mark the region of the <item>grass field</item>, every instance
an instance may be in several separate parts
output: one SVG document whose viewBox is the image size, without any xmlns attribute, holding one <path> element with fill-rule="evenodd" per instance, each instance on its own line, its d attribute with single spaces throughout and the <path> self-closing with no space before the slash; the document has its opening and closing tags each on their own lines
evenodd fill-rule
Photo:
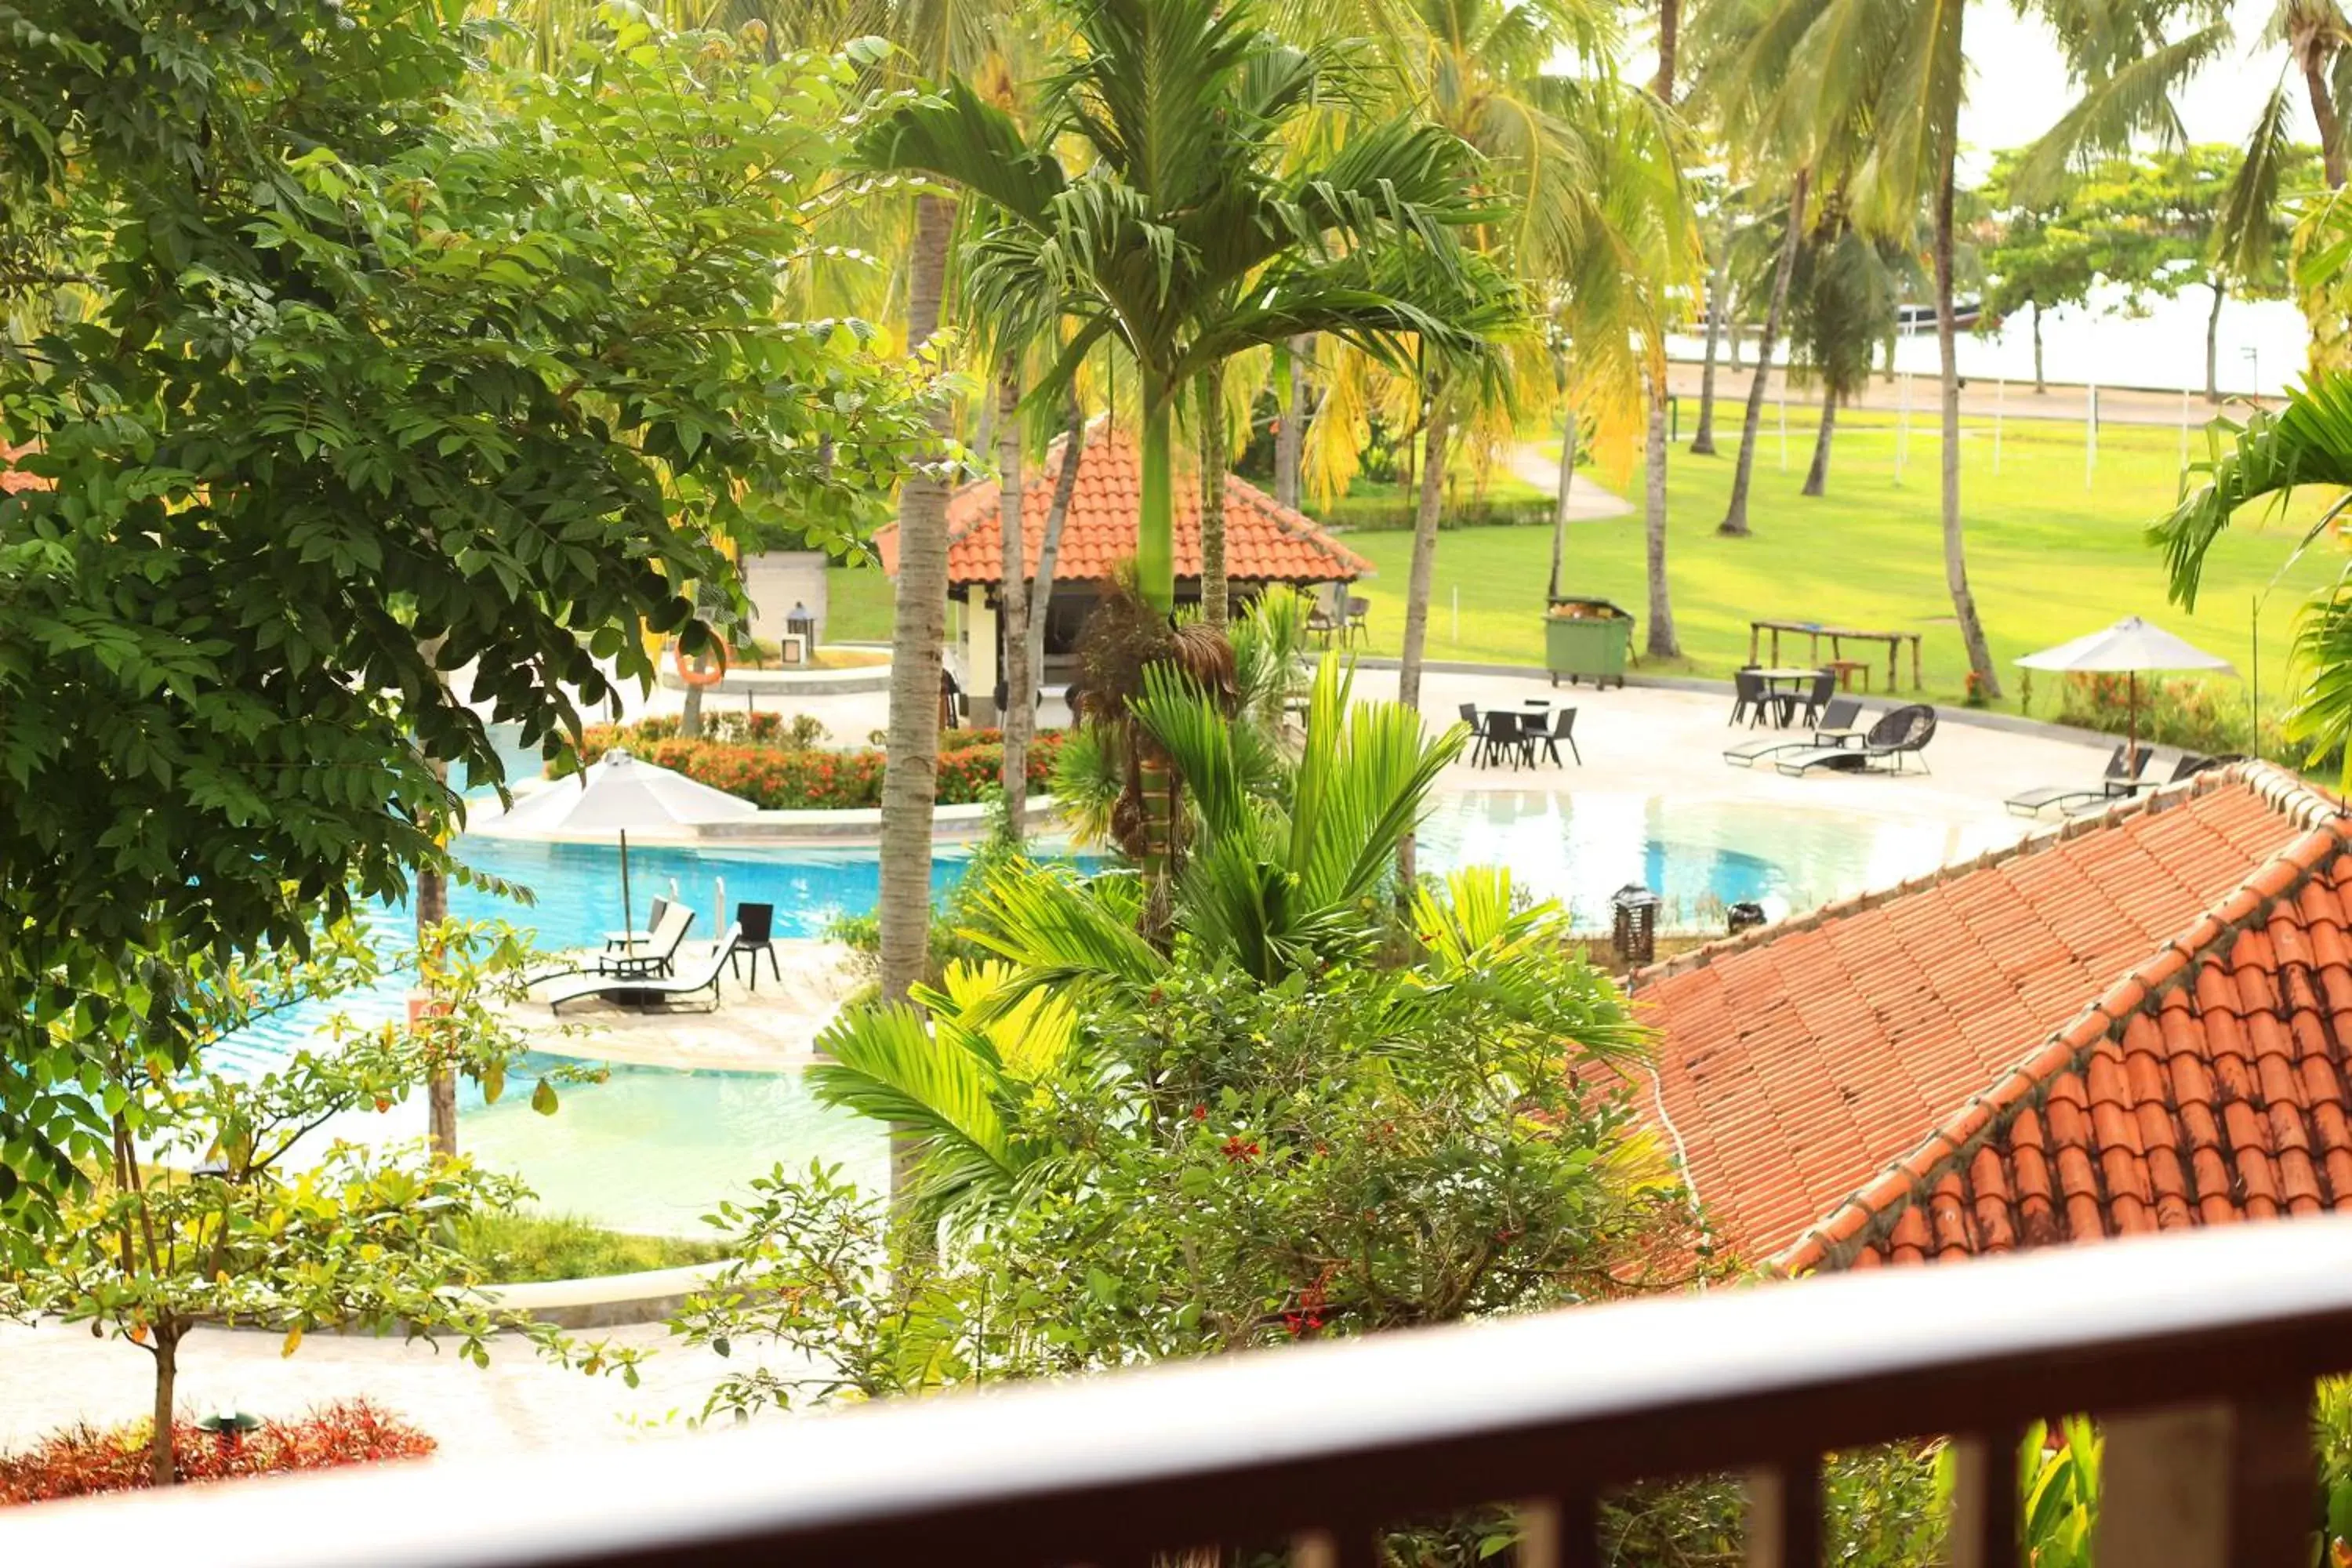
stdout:
<svg viewBox="0 0 2352 1568">
<path fill-rule="evenodd" d="M 1903 482 L 1894 479 L 1898 435 L 1890 418 L 1860 414 L 1841 420 L 1826 498 L 1799 495 L 1811 449 L 1811 425 L 1789 430 L 1786 469 L 1769 409 L 1754 473 L 1748 539 L 1717 536 L 1733 475 L 1733 457 L 1693 458 L 1678 448 L 1670 468 L 1668 575 L 1686 671 L 1721 676 L 1747 660 L 1750 618 L 1774 618 L 1921 632 L 1928 691 L 1946 701 L 1959 695 L 1967 670 L 1942 573 L 1938 487 L 1940 440 L 1916 415 L 1904 446 Z M 2101 432 L 2095 482 L 2087 488 L 2081 426 L 2011 419 L 2002 432 L 2000 474 L 1993 474 L 1991 426 L 1964 428 L 1963 498 L 1971 586 L 2013 705 L 2016 657 L 2138 613 L 2247 669 L 2251 604 L 2293 549 L 2293 521 L 2315 516 L 2319 497 L 2301 499 L 2285 521 L 2247 519 L 2214 549 L 2195 616 L 2167 602 L 2161 560 L 2141 531 L 2173 504 L 2181 469 L 2177 429 L 2111 426 Z M 1542 527 L 1449 531 L 1437 548 L 1430 658 L 1539 663 L 1549 535 Z M 1639 516 L 1571 525 L 1563 591 L 1607 597 L 1646 618 L 1642 521 Z M 1361 589 L 1370 599 L 1371 650 L 1393 654 L 1400 645 L 1411 539 L 1406 534 L 1362 533 L 1349 542 L 1381 569 Z M 2263 689 L 2275 696 L 2298 603 L 2342 565 L 2339 550 L 2313 550 L 2270 595 L 2262 616 Z M 1806 641 L 1783 636 L 1783 658 L 1801 660 Z M 1625 492 L 1641 495 L 1638 468 Z"/>
<path fill-rule="evenodd" d="M 1937 482 L 1940 445 L 1931 410 L 1899 435 L 1892 415 L 1842 415 L 1826 498 L 1800 496 L 1813 420 L 1792 408 L 1784 466 L 1774 412 L 1768 408 L 1753 483 L 1750 539 L 1717 536 L 1733 475 L 1731 450 L 1707 459 L 1676 449 L 1669 476 L 1669 581 L 1685 659 L 1671 671 L 1722 676 L 1747 659 L 1750 618 L 1804 620 L 1924 633 L 1923 663 L 1930 696 L 1948 702 L 1959 695 L 1967 670 L 1943 577 Z M 2167 602 L 2160 556 L 2143 541 L 2144 525 L 2170 509 L 2180 479 L 2180 436 L 2172 427 L 2110 426 L 2102 430 L 2095 481 L 2086 486 L 2084 433 L 2079 425 L 2011 419 L 2003 426 L 1997 475 L 1990 424 L 1965 426 L 1963 488 L 1971 584 L 2013 707 L 2016 657 L 2137 613 L 2249 669 L 2251 602 L 2276 573 L 2321 497 L 2302 498 L 2284 520 L 2249 518 L 2215 547 L 2195 616 Z M 1540 664 L 1549 532 L 1542 526 L 1448 530 L 1438 544 L 1429 652 L 1431 658 Z M 1633 516 L 1571 525 L 1563 591 L 1607 597 L 1646 618 L 1642 521 Z M 1360 589 L 1370 600 L 1370 651 L 1394 655 L 1400 645 L 1411 535 L 1402 531 L 1349 531 L 1349 542 L 1380 569 Z M 2262 615 L 2262 679 L 2268 710 L 2284 689 L 2282 679 L 2296 605 L 2343 565 L 2338 547 L 2313 550 L 2271 593 Z M 841 641 L 888 637 L 889 585 L 878 572 L 835 572 L 830 637 Z M 1783 637 L 1783 657 L 1802 659 L 1805 640 Z M 1638 499 L 1643 482 L 1637 468 L 1622 492 Z"/>
</svg>

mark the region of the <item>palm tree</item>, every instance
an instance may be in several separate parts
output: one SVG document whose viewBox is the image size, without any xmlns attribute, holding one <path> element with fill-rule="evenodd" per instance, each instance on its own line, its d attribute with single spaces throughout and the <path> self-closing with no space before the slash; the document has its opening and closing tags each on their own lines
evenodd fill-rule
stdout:
<svg viewBox="0 0 2352 1568">
<path fill-rule="evenodd" d="M 2151 526 L 2149 538 L 2165 552 L 2171 599 L 2194 611 L 2206 559 L 2215 542 L 2241 517 L 2272 514 L 2252 503 L 2267 500 L 2282 505 L 2296 486 L 2326 487 L 2337 492 L 2320 518 L 2305 531 L 2294 555 L 2337 529 L 2352 505 L 2352 375 L 2339 370 L 2317 372 L 2276 411 L 2257 408 L 2213 458 L 2191 466 L 2190 474 L 2203 477 L 2168 516 Z M 2352 785 L 2352 582 L 2339 574 L 2307 605 L 2294 648 L 2305 686 L 2285 720 L 2286 734 L 2304 742 L 2305 767 L 2336 761 L 2341 782 Z M 2332 269 L 2342 272 L 2347 224 L 2331 205 L 2322 215 L 2330 224 Z M 2259 732 L 2249 750 L 2261 749 Z"/>
<path fill-rule="evenodd" d="M 1475 241 L 1498 269 L 1515 276 L 1526 299 L 1549 302 L 1549 342 L 1529 334 L 1480 362 L 1475 387 L 1460 383 L 1461 356 L 1441 355 L 1423 371 L 1455 369 L 1411 380 L 1400 402 L 1423 447 L 1399 691 L 1415 703 L 1447 452 L 1455 439 L 1494 443 L 1514 437 L 1513 407 L 1549 393 L 1563 406 L 1562 502 L 1581 425 L 1591 422 L 1603 455 L 1627 457 L 1654 382 L 1663 376 L 1663 330 L 1671 293 L 1689 273 L 1686 205 L 1672 122 L 1655 98 L 1618 82 L 1611 73 L 1617 32 L 1613 15 L 1583 0 L 1349 0 L 1349 4 L 1293 6 L 1297 25 L 1328 34 L 1346 27 L 1381 43 L 1391 68 L 1390 106 L 1429 117 L 1484 155 L 1483 179 L 1508 216 L 1475 231 Z M 1346 441 L 1350 432 L 1318 420 L 1318 442 Z M 1585 74 L 1563 77 L 1552 68 L 1563 54 L 1578 58 Z M 1654 602 L 1663 596 L 1663 573 L 1653 583 Z M 1555 517 L 1555 553 L 1563 552 Z M 1335 386 L 1352 381 L 1344 366 Z"/>
<path fill-rule="evenodd" d="M 1790 179 L 1787 220 L 1759 341 L 1756 366 L 1748 393 L 1733 482 L 1726 514 L 1716 531 L 1723 536 L 1744 537 L 1750 535 L 1748 511 L 1755 455 L 1772 357 L 1786 314 L 1797 257 L 1805 224 L 1805 209 L 1811 172 L 1810 165 L 1799 165 Z"/>
<path fill-rule="evenodd" d="M 1811 498 L 1824 495 L 1837 408 L 1866 386 L 1874 348 L 1894 328 L 1900 247 L 1870 239 L 1853 226 L 1843 192 L 1830 195 L 1801 251 L 1791 291 L 1790 362 L 1792 373 L 1820 384 L 1822 410 L 1814 451 L 1801 493 Z"/>
<path fill-rule="evenodd" d="M 1071 63 L 1045 86 L 1045 135 L 1086 150 L 1079 173 L 1025 143 L 1010 119 L 958 79 L 940 96 L 902 108 L 869 131 L 863 146 L 871 166 L 934 176 L 974 194 L 1002 214 L 971 263 L 1051 280 L 1076 327 L 1061 361 L 1032 395 L 1056 389 L 1097 342 L 1113 341 L 1131 358 L 1140 381 L 1142 468 L 1138 549 L 1144 594 L 1163 610 L 1173 605 L 1171 420 L 1181 398 L 1239 351 L 1325 331 L 1388 360 L 1401 360 L 1403 334 L 1453 342 L 1463 334 L 1423 307 L 1413 291 L 1459 275 L 1454 230 L 1486 215 L 1471 201 L 1469 150 L 1437 128 L 1400 117 L 1362 131 L 1324 159 L 1279 162 L 1285 127 L 1328 92 L 1329 55 L 1294 47 L 1256 28 L 1252 6 L 1209 0 L 1097 0 L 1076 15 Z M 1213 605 L 1224 587 L 1213 569 L 1202 594 Z M 1204 532 L 1204 555 L 1222 553 Z"/>
</svg>

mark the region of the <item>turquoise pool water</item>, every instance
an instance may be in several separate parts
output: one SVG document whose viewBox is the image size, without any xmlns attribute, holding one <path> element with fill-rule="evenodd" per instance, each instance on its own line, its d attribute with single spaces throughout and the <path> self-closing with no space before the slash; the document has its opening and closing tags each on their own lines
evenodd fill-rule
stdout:
<svg viewBox="0 0 2352 1568">
<path fill-rule="evenodd" d="M 1721 931 L 1723 905 L 1753 899 L 1775 917 L 1906 878 L 2007 840 L 2000 827 L 1854 818 L 1834 813 L 1742 802 L 1694 802 L 1593 792 L 1494 791 L 1444 797 L 1422 831 L 1423 865 L 1438 871 L 1472 864 L 1504 864 L 1536 895 L 1560 899 L 1580 927 L 1605 929 L 1612 890 L 1635 880 L 1664 895 L 1666 926 Z M 887 1177 L 887 1142 L 871 1122 L 816 1105 L 798 1076 L 618 1068 L 607 1083 L 567 1089 L 556 1117 L 540 1117 L 519 1092 L 490 1107 L 464 1090 L 459 1137 L 467 1152 L 531 1184 L 543 1207 L 632 1230 L 696 1235 L 709 1208 L 780 1163 L 797 1169 L 819 1159 L 878 1192 Z M 700 911 L 695 936 L 707 939 L 716 899 L 773 902 L 782 935 L 817 935 L 835 913 L 870 911 L 879 890 L 875 852 L 652 847 L 631 852 L 634 906 L 673 891 Z M 457 847 L 467 864 L 533 890 L 528 906 L 474 889 L 452 889 L 452 913 L 532 929 L 544 948 L 593 946 L 621 921 L 617 852 L 608 847 L 467 837 Z M 363 1023 L 400 1016 L 406 987 L 397 980 L 374 991 L 298 1010 L 214 1047 L 210 1061 L 230 1070 L 264 1070 L 339 1010 Z M 422 1109 L 415 1104 L 331 1131 L 365 1139 L 421 1134 Z M 950 853 L 934 861 L 934 886 L 944 891 L 962 874 L 964 859 Z M 406 914 L 394 909 L 376 914 L 388 943 L 404 940 Z"/>
<path fill-rule="evenodd" d="M 1459 795 L 1443 800 L 1421 833 L 1423 864 L 1437 871 L 1480 864 L 1505 866 L 1537 896 L 1559 900 L 1580 929 L 1600 931 L 1610 925 L 1612 893 L 1636 882 L 1663 896 L 1662 928 L 1722 932 L 1726 905 L 1752 900 L 1773 920 L 1917 875 L 2014 840 L 2016 829 L 1998 824 L 1950 824 L 1925 819 L 1868 818 L 1824 810 L 1737 800 L 1687 800 L 1625 794 L 1506 790 Z"/>
</svg>

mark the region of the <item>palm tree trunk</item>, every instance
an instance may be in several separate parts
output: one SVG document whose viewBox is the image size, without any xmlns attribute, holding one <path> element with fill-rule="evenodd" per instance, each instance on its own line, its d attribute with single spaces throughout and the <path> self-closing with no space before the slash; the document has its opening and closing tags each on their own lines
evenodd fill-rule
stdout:
<svg viewBox="0 0 2352 1568">
<path fill-rule="evenodd" d="M 1312 345 L 1312 336 L 1293 337 L 1286 345 L 1287 385 L 1276 435 L 1275 465 L 1275 498 L 1280 504 L 1296 510 L 1300 505 L 1300 474 L 1308 405 L 1307 391 L 1306 363 Z"/>
<path fill-rule="evenodd" d="M 1006 354 L 999 369 L 997 447 L 1000 481 L 1001 574 L 1003 677 L 1007 701 L 998 719 L 1003 733 L 1002 784 L 1006 802 L 1007 833 L 1015 845 L 1024 837 L 1026 787 L 1031 733 L 1034 718 L 1033 667 L 1029 659 L 1027 565 L 1022 518 L 1023 503 L 1020 367 L 1017 355 Z"/>
<path fill-rule="evenodd" d="M 1165 613 L 1174 609 L 1174 594 L 1171 449 L 1171 391 L 1149 374 L 1143 378 L 1141 420 L 1141 465 L 1137 557 L 1140 591 L 1145 601 Z"/>
<path fill-rule="evenodd" d="M 1570 512 L 1571 489 L 1580 437 L 1579 419 L 1575 406 L 1569 405 L 1564 418 L 1554 508 L 1548 600 L 1559 597 Z M 1555 374 L 1564 387 L 1567 379 L 1564 369 Z"/>
<path fill-rule="evenodd" d="M 1650 390 L 1651 411 L 1645 451 L 1645 566 L 1648 595 L 1648 627 L 1645 645 L 1647 658 L 1679 658 L 1680 649 L 1671 605 L 1666 563 L 1666 517 L 1668 446 L 1662 411 L 1665 401 L 1662 373 L 1654 377 Z"/>
<path fill-rule="evenodd" d="M 1421 471 L 1399 671 L 1399 700 L 1418 711 L 1438 530 L 1442 508 L 1449 426 L 1447 399 L 1442 389 L 1430 398 L 1423 435 L 1423 460 Z M 1416 877 L 1414 836 L 1408 832 L 1399 842 L 1400 886 L 1409 890 Z"/>
<path fill-rule="evenodd" d="M 679 738 L 689 740 L 698 738 L 702 731 L 703 688 L 689 684 L 685 691 L 678 731 Z"/>
<path fill-rule="evenodd" d="M 1223 629 L 1228 619 L 1228 585 L 1225 563 L 1223 494 L 1226 460 L 1222 388 L 1222 366 L 1212 363 L 1194 379 L 1199 427 L 1200 519 L 1202 615 L 1208 625 Z"/>
<path fill-rule="evenodd" d="M 1045 639 L 1059 548 L 1085 447 L 1085 418 L 1075 391 L 1067 398 L 1061 460 L 1044 527 L 1032 604 L 1029 631 L 1029 667 L 1043 677 Z"/>
<path fill-rule="evenodd" d="M 927 467 L 910 470 L 901 487 L 898 508 L 899 572 L 896 593 L 887 764 L 881 802 L 879 915 L 883 998 L 901 1000 L 924 972 L 928 952 L 932 836 L 947 584 L 946 483 Z M 910 269 L 908 340 L 910 353 L 919 355 L 938 329 L 955 208 L 949 197 L 919 195 Z M 894 1185 L 901 1191 L 909 1152 L 902 1139 L 894 1145 Z M 933 415 L 934 432 L 943 440 L 948 433 L 946 410 Z"/>
<path fill-rule="evenodd" d="M 2322 50 L 2315 48 L 2298 49 L 2312 113 L 2318 134 L 2325 176 L 2330 190 L 2339 189 L 2346 184 L 2347 170 L 2339 113 L 2334 100 Z"/>
<path fill-rule="evenodd" d="M 1774 287 L 1759 340 L 1755 374 L 1751 380 L 1729 505 L 1717 532 L 1739 538 L 1748 535 L 1748 503 L 1761 415 L 1778 331 L 1786 310 L 1796 256 L 1804 230 L 1803 217 L 1811 169 L 1800 168 L 1793 179 L 1786 235 L 1778 264 Z"/>
<path fill-rule="evenodd" d="M 2039 300 L 2032 302 L 2032 331 L 2034 374 L 2034 392 L 2038 395 L 2047 394 L 2043 363 L 2042 314 Z"/>
<path fill-rule="evenodd" d="M 1822 406 L 1816 443 L 1807 478 L 1801 489 L 1802 495 L 1819 498 L 1824 494 L 1836 414 L 1836 397 L 1834 392 L 1825 385 L 1823 391 Z"/>
<path fill-rule="evenodd" d="M 2213 296 L 2206 333 L 2205 374 L 2205 395 L 2209 402 L 2217 403 L 2221 400 L 2218 386 L 2218 326 L 2225 297 L 2225 283 L 2218 274 L 2209 280 Z"/>
<path fill-rule="evenodd" d="M 437 949 L 441 928 L 448 917 L 446 878 L 438 868 L 425 866 L 418 869 L 413 897 L 415 919 L 420 958 L 419 983 L 429 1000 L 436 991 L 437 965 L 425 956 L 430 951 Z M 456 1075 L 453 1068 L 444 1065 L 430 1068 L 426 1079 L 429 1145 L 436 1155 L 454 1160 L 457 1154 Z M 446 764 L 436 763 L 435 773 L 446 779 Z"/>
<path fill-rule="evenodd" d="M 426 961 L 428 952 L 436 952 L 440 929 L 448 918 L 446 879 L 436 866 L 419 867 L 413 896 L 415 929 L 418 945 L 420 987 L 429 998 L 435 993 L 436 966 Z M 456 1077 L 453 1067 L 443 1066 L 428 1068 L 426 1079 L 429 1147 L 437 1154 L 453 1160 L 457 1155 Z M 420 641 L 419 651 L 437 671 L 437 658 L 445 639 L 437 637 Z M 436 760 L 428 763 L 437 784 L 447 785 L 447 763 Z"/>
<path fill-rule="evenodd" d="M 1733 284 L 1727 291 L 1725 328 L 1727 366 L 1733 373 L 1742 368 L 1742 327 L 1738 313 L 1739 301 L 1737 285 Z"/>
<path fill-rule="evenodd" d="M 1935 210 L 1934 259 L 1940 363 L 1942 432 L 1941 469 L 1943 541 L 1947 579 L 1958 626 L 1979 694 L 1986 700 L 1999 700 L 2001 689 L 1968 581 L 1960 506 L 1960 412 L 1954 301 L 1954 195 L 1957 130 L 1948 126 L 1942 147 Z M 1957 102 L 1948 112 L 1957 117 Z"/>
<path fill-rule="evenodd" d="M 1717 348 L 1728 299 L 1729 238 L 1727 231 L 1709 281 L 1706 301 L 1706 322 L 1700 396 L 1695 433 L 1688 449 L 1694 455 L 1715 455 L 1714 422 Z"/>
</svg>

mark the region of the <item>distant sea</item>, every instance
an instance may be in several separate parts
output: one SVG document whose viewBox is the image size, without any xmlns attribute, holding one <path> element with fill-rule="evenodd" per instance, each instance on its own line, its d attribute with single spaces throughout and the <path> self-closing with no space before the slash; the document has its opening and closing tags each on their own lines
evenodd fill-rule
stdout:
<svg viewBox="0 0 2352 1568">
<path fill-rule="evenodd" d="M 2113 299 L 2102 309 L 2062 309 L 2043 313 L 2044 373 L 2051 382 L 2201 391 L 2204 385 L 2205 334 L 2211 297 L 2203 288 L 2190 288 L 2176 300 L 2152 301 L 2144 316 L 2127 315 Z M 2222 392 L 2279 394 L 2303 373 L 2307 333 L 2301 313 L 2290 301 L 2231 301 L 2224 302 L 2219 331 L 2218 380 Z M 1958 342 L 1960 372 L 1970 379 L 2032 380 L 2032 354 L 2030 313 L 2012 316 L 1998 332 L 1962 332 Z M 1932 375 L 1940 368 L 1933 331 L 1898 340 L 1896 369 Z M 1668 339 L 1672 357 L 1696 359 L 1704 353 L 1704 340 L 1692 333 Z M 1743 362 L 1753 356 L 1754 331 L 1751 325 L 1743 346 Z"/>
</svg>

